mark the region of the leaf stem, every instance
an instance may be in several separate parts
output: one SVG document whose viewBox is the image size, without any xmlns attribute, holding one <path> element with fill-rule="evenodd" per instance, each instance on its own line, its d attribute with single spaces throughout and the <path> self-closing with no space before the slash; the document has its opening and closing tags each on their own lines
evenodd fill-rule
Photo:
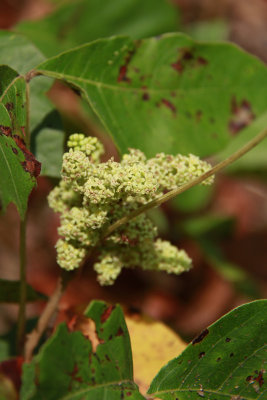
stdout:
<svg viewBox="0 0 267 400">
<path fill-rule="evenodd" d="M 113 224 L 108 227 L 102 238 L 104 239 L 121 226 L 145 212 L 160 205 L 165 202 L 173 198 L 187 190 L 206 180 L 209 177 L 231 164 L 253 148 L 264 139 L 267 135 L 267 128 L 266 128 L 251 140 L 238 150 L 228 157 L 228 158 L 217 164 L 208 171 L 203 174 L 197 178 L 180 187 L 177 188 L 170 191 L 158 198 L 153 200 L 137 209 L 125 216 L 120 219 Z"/>
<path fill-rule="evenodd" d="M 55 290 L 54 291 L 46 305 L 42 313 L 34 330 L 29 334 L 27 336 L 25 347 L 25 362 L 30 362 L 33 354 L 33 352 L 39 341 L 41 337 L 48 325 L 50 320 L 55 312 L 58 306 L 59 302 L 70 279 L 71 273 L 64 271 L 62 271 L 61 275 L 58 279 Z"/>
<path fill-rule="evenodd" d="M 18 318 L 17 339 L 17 350 L 18 354 L 23 354 L 26 319 L 26 309 L 27 293 L 26 270 L 26 224 L 26 217 L 22 220 L 20 220 L 20 247 L 19 251 L 20 261 L 20 301 Z"/>
<path fill-rule="evenodd" d="M 30 83 L 26 82 L 26 102 L 27 106 L 26 113 L 26 118 L 25 135 L 25 142 L 28 149 L 30 149 L 30 89 L 29 84 Z"/>
</svg>

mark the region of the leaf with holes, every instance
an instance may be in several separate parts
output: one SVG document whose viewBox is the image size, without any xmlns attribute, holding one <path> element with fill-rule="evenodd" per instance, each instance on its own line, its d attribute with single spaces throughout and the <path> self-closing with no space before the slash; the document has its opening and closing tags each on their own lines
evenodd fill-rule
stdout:
<svg viewBox="0 0 267 400">
<path fill-rule="evenodd" d="M 212 400 L 221 400 L 225 399 L 240 400 L 265 399 L 267 392 L 266 384 L 267 372 L 267 300 L 258 300 L 235 309 L 206 329 L 196 338 L 192 342 L 180 356 L 163 367 L 152 383 L 148 393 L 164 400 L 198 400 L 202 397 Z"/>
<path fill-rule="evenodd" d="M 132 357 L 129 337 L 122 311 L 120 307 L 107 306 L 104 302 L 94 301 L 85 313 L 85 317 L 77 321 L 75 326 L 69 329 L 63 324 L 59 326 L 53 337 L 46 342 L 39 353 L 30 364 L 24 365 L 23 381 L 21 393 L 21 400 L 38 400 L 42 398 L 49 400 L 59 399 L 94 400 L 101 400 L 105 399 L 114 400 L 144 400 L 133 381 Z"/>
<path fill-rule="evenodd" d="M 52 104 L 45 94 L 51 88 L 51 80 L 46 77 L 39 76 L 31 80 L 29 84 L 30 100 L 29 104 L 30 108 L 30 120 L 31 142 L 30 146 L 31 150 L 42 163 L 42 174 L 59 178 L 62 160 L 64 136 L 63 128 L 59 114 L 54 108 Z M 0 64 L 7 64 L 12 68 L 22 74 L 29 72 L 32 68 L 45 59 L 41 53 L 29 40 L 22 36 L 6 31 L 0 31 Z"/>
<path fill-rule="evenodd" d="M 162 151 L 166 153 L 194 153 L 200 156 L 205 156 L 223 149 L 242 129 L 266 111 L 267 103 L 266 97 L 267 67 L 257 59 L 231 44 L 215 44 L 199 43 L 182 34 L 168 34 L 164 36 L 135 41 L 124 37 L 116 37 L 98 40 L 64 53 L 45 62 L 37 67 L 37 71 L 46 75 L 66 81 L 81 91 L 113 137 L 121 152 L 126 152 L 128 147 L 139 148 L 149 156 Z"/>
<path fill-rule="evenodd" d="M 0 80 L 1 84 L 0 91 L 0 196 L 3 210 L 5 210 L 8 204 L 12 202 L 16 205 L 21 217 L 24 217 L 27 206 L 28 197 L 35 183 L 35 179 L 40 169 L 40 165 L 26 148 L 23 139 L 25 134 L 26 118 L 26 84 L 24 78 L 7 66 L 0 66 Z"/>
</svg>

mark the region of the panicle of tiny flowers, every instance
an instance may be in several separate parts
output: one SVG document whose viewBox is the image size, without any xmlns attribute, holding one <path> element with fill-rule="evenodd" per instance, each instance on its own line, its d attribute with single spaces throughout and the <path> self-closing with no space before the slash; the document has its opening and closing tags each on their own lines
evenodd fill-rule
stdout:
<svg viewBox="0 0 267 400">
<path fill-rule="evenodd" d="M 103 152 L 103 147 L 96 138 L 86 137 L 81 134 L 75 134 L 70 136 L 68 143 L 70 150 L 63 155 L 62 178 L 59 184 L 49 195 L 49 204 L 55 211 L 60 213 L 61 225 L 58 230 L 61 237 L 56 244 L 59 265 L 64 269 L 71 270 L 78 267 L 89 249 L 96 246 L 106 227 L 149 201 L 161 195 L 166 191 L 182 185 L 202 174 L 212 167 L 194 155 L 185 156 L 181 155 L 172 156 L 161 153 L 155 157 L 148 160 L 140 150 L 130 149 L 128 154 L 123 155 L 121 163 L 116 162 L 112 159 L 104 163 L 100 163 L 100 157 Z M 155 269 L 177 274 L 189 269 L 191 265 L 191 260 L 183 250 L 179 250 L 167 241 L 156 240 L 157 229 L 146 215 L 142 214 L 129 222 L 109 236 L 100 250 L 99 261 L 94 265 L 100 284 L 105 285 L 113 283 L 123 267 L 131 268 L 137 266 L 147 269 Z M 212 184 L 213 176 L 203 183 Z"/>
<path fill-rule="evenodd" d="M 104 252 L 103 252 L 100 257 L 99 262 L 95 263 L 94 265 L 94 269 L 97 273 L 98 274 L 97 278 L 98 282 L 102 285 L 112 285 L 120 273 L 123 266 L 123 265 L 120 259 L 115 255 Z"/>
<path fill-rule="evenodd" d="M 185 271 L 188 271 L 192 266 L 192 261 L 185 251 L 179 249 L 175 246 L 173 246 L 170 242 L 158 239 L 154 243 L 154 257 L 151 261 L 153 268 L 151 269 L 157 269 L 161 271 L 164 271 L 168 273 L 180 274 Z"/>
<path fill-rule="evenodd" d="M 61 224 L 58 230 L 59 235 L 65 237 L 65 240 L 70 241 L 74 241 L 78 242 L 82 246 L 94 246 L 97 242 L 99 238 L 99 233 L 95 231 L 104 224 L 106 220 L 106 213 L 103 211 L 99 211 L 96 213 L 90 213 L 88 209 L 83 208 L 73 207 L 67 213 L 63 213 L 60 219 Z"/>
<path fill-rule="evenodd" d="M 121 165 L 112 159 L 105 163 L 101 163 L 96 165 L 92 164 L 90 169 L 88 178 L 84 185 L 85 204 L 105 204 L 119 200 L 119 193 L 118 189 L 123 181 L 123 171 Z"/>
<path fill-rule="evenodd" d="M 63 214 L 69 210 L 72 207 L 76 205 L 80 205 L 82 201 L 82 199 L 79 193 L 75 192 L 70 184 L 63 180 L 61 180 L 58 186 L 57 186 L 49 193 L 48 198 L 48 203 L 51 208 L 56 212 Z"/>
<path fill-rule="evenodd" d="M 116 231 L 115 230 L 111 236 L 105 240 L 109 243 L 112 242 L 112 243 L 136 247 L 137 244 L 142 244 L 147 241 L 153 241 L 157 235 L 157 229 L 150 219 L 145 214 L 141 214 L 134 219 L 130 221 L 124 226 Z"/>
<path fill-rule="evenodd" d="M 181 186 L 198 177 L 209 170 L 211 168 L 210 164 L 205 161 L 200 160 L 197 156 L 190 154 L 187 156 L 181 155 L 179 154 L 175 156 L 171 155 L 167 155 L 163 153 L 159 153 L 155 157 L 150 159 L 147 163 L 150 170 L 157 179 L 158 183 L 158 192 L 162 193 L 162 191 L 167 190 L 171 190 Z M 212 176 L 205 181 L 201 184 L 208 185 L 213 184 L 214 177 Z"/>
<path fill-rule="evenodd" d="M 86 254 L 86 249 L 82 247 L 76 247 L 72 244 L 71 243 L 61 239 L 59 239 L 56 244 L 57 256 L 57 261 L 60 266 L 64 269 L 68 270 L 72 270 L 76 268 L 80 265 L 81 262 L 84 258 Z"/>
<path fill-rule="evenodd" d="M 61 174 L 63 180 L 71 185 L 74 191 L 79 191 L 77 192 L 83 193 L 83 187 L 88 177 L 88 173 L 90 169 L 90 161 L 86 154 L 78 150 L 76 151 L 72 151 L 68 152 L 63 155 L 63 160 Z"/>
</svg>

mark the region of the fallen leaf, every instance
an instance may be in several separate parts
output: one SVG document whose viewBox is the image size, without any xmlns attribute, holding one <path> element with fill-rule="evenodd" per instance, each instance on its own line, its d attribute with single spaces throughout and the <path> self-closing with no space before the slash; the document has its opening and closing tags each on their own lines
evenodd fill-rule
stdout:
<svg viewBox="0 0 267 400">
<path fill-rule="evenodd" d="M 134 379 L 139 388 L 140 392 L 145 396 L 145 395 L 152 380 L 162 367 L 171 359 L 179 355 L 185 348 L 186 344 L 177 334 L 164 324 L 153 320 L 147 317 L 135 313 L 133 316 L 127 316 L 125 317 L 131 340 L 134 370 Z"/>
</svg>

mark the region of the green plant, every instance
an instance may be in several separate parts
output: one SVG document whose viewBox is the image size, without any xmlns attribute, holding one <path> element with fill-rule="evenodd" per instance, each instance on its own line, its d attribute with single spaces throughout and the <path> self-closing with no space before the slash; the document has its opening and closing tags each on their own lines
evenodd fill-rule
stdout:
<svg viewBox="0 0 267 400">
<path fill-rule="evenodd" d="M 58 263 L 65 270 L 78 269 L 85 257 L 98 249 L 100 258 L 93 264 L 101 284 L 112 284 L 123 267 L 141 266 L 145 269 L 158 269 L 179 274 L 192 266 L 185 252 L 157 238 L 156 228 L 144 213 L 200 183 L 211 184 L 214 174 L 233 163 L 267 137 L 266 99 L 267 69 L 260 61 L 230 44 L 199 43 L 182 34 L 177 33 L 137 40 L 122 36 L 99 39 L 46 59 L 24 36 L 0 32 L 1 87 L 0 126 L 0 193 L 3 212 L 12 201 L 20 214 L 20 268 L 19 297 L 20 309 L 17 333 L 17 349 L 25 358 L 22 378 L 21 399 L 82 399 L 95 400 L 144 399 L 133 379 L 131 347 L 128 333 L 121 308 L 107 305 L 99 301 L 92 302 L 84 314 L 94 324 L 95 338 L 87 337 L 78 331 L 69 331 L 63 323 L 33 358 L 33 353 L 72 275 L 70 271 L 63 271 L 56 289 L 40 317 L 36 327 L 25 339 L 25 302 L 40 295 L 27 289 L 26 282 L 26 231 L 28 198 L 40 172 L 40 159 L 44 174 L 59 179 L 62 158 L 62 179 L 49 195 L 49 203 L 54 210 L 61 213 L 60 239 L 57 244 Z M 180 356 L 163 368 L 152 382 L 148 394 L 163 399 L 197 399 L 202 396 L 212 400 L 227 398 L 234 400 L 264 399 L 266 372 L 266 300 L 259 300 L 237 308 L 203 331 Z M 68 142 L 69 152 L 63 152 L 64 135 L 59 115 L 44 95 L 51 85 L 50 77 L 64 81 L 83 97 L 112 138 L 122 156 L 120 163 L 110 160 L 101 164 L 102 145 L 97 139 L 78 134 L 70 136 Z M 227 151 L 227 147 L 234 150 L 213 167 L 199 158 Z M 51 54 L 51 46 L 46 51 L 36 36 L 36 42 L 45 53 Z M 20 26 L 18 30 L 31 32 L 30 26 Z M 244 109 L 246 113 L 245 121 L 238 120 Z M 260 144 L 261 152 L 266 151 L 266 141 Z M 242 129 L 242 135 L 233 137 L 232 133 Z M 2 288 L 10 283 L 1 281 Z"/>
</svg>

